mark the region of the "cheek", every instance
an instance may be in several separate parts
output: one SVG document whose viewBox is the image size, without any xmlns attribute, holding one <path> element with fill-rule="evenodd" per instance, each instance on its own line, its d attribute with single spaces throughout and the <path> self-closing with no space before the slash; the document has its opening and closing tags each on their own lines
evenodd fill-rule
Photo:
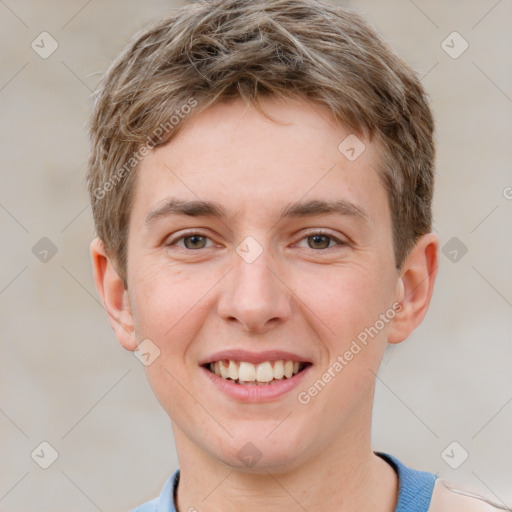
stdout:
<svg viewBox="0 0 512 512">
<path fill-rule="evenodd" d="M 172 266 L 159 264 L 141 264 L 142 271 L 132 273 L 134 284 L 132 288 L 133 313 L 139 341 L 149 339 L 157 348 L 158 355 L 151 364 L 145 367 L 146 376 L 155 395 L 163 407 L 170 415 L 178 411 L 189 411 L 184 415 L 190 419 L 194 416 L 194 405 L 190 405 L 190 396 L 183 390 L 193 378 L 191 366 L 186 361 L 192 341 L 203 323 L 204 305 L 201 299 L 211 287 L 207 279 L 195 274 L 184 272 Z"/>
<path fill-rule="evenodd" d="M 141 271 L 132 273 L 133 283 L 131 290 L 131 299 L 134 318 L 139 338 L 149 338 L 163 349 L 171 343 L 174 347 L 178 347 L 176 342 L 180 337 L 180 333 L 190 320 L 192 312 L 197 315 L 199 301 L 209 288 L 206 280 L 200 279 L 169 265 L 154 265 L 141 263 Z"/>
<path fill-rule="evenodd" d="M 385 271 L 377 265 L 360 265 L 352 264 L 348 266 L 333 266 L 320 268 L 313 272 L 302 272 L 294 278 L 295 284 L 292 288 L 301 302 L 307 305 L 306 311 L 310 311 L 309 316 L 317 317 L 324 325 L 324 331 L 328 337 L 340 340 L 346 340 L 357 335 L 360 330 L 373 324 L 390 305 L 390 281 L 386 283 Z"/>
</svg>

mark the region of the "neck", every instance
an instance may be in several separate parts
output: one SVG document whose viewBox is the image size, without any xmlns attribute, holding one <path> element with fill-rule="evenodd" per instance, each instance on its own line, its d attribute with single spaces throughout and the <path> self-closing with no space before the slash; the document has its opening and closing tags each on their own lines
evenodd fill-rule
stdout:
<svg viewBox="0 0 512 512">
<path fill-rule="evenodd" d="M 188 438 L 183 431 L 173 424 L 174 435 L 180 464 L 180 479 L 176 501 L 178 512 L 199 510 L 207 512 L 220 510 L 227 512 L 243 510 L 247 512 L 259 511 L 274 512 L 285 510 L 321 510 L 327 512 L 354 512 L 362 510 L 371 510 L 375 512 L 391 512 L 395 510 L 398 494 L 398 481 L 394 469 L 380 457 L 374 454 L 371 448 L 371 426 L 369 421 L 363 429 L 359 421 L 359 429 L 326 444 L 323 450 L 298 462 L 300 455 L 291 463 L 273 467 L 261 467 L 260 472 L 249 472 L 226 464 L 206 453 Z"/>
</svg>

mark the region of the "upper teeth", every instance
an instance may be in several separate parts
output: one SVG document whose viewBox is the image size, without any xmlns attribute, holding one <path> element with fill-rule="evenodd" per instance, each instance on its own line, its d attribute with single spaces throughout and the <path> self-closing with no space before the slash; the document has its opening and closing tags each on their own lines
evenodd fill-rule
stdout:
<svg viewBox="0 0 512 512">
<path fill-rule="evenodd" d="M 275 379 L 289 378 L 299 372 L 300 364 L 298 361 L 285 361 L 281 360 L 273 361 L 267 361 L 256 365 L 249 362 L 241 362 L 230 360 L 224 360 L 210 363 L 210 370 L 225 379 L 230 379 L 241 382 L 256 382 L 267 383 Z"/>
</svg>

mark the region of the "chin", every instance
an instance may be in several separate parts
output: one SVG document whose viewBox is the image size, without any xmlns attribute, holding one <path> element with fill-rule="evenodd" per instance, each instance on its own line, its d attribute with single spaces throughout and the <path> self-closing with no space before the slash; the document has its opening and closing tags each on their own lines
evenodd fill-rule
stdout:
<svg viewBox="0 0 512 512">
<path fill-rule="evenodd" d="M 304 442 L 305 438 L 297 433 L 293 434 L 285 429 L 279 433 L 276 428 L 277 423 L 273 421 L 271 427 L 267 429 L 260 428 L 256 433 L 253 425 L 250 432 L 244 433 L 239 431 L 235 438 L 224 439 L 224 451 L 210 449 L 213 456 L 228 466 L 236 470 L 255 474 L 260 473 L 277 473 L 291 471 L 305 461 L 305 454 L 308 450 Z M 221 447 L 221 443 L 217 443 L 216 447 Z M 302 438 L 302 442 L 298 442 L 298 438 Z"/>
</svg>

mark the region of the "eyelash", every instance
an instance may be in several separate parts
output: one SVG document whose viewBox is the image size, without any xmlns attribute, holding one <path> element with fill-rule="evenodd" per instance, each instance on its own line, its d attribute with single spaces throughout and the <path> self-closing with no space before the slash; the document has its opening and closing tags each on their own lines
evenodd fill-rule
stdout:
<svg viewBox="0 0 512 512">
<path fill-rule="evenodd" d="M 334 236 L 329 232 L 320 229 L 306 233 L 299 241 L 306 239 L 313 236 L 318 235 L 324 236 L 328 238 L 332 241 L 336 242 L 337 246 L 341 247 L 349 245 L 348 242 L 343 241 L 338 238 Z M 194 236 L 200 236 L 209 239 L 211 238 L 200 232 L 193 231 L 189 232 L 183 233 L 178 237 L 169 240 L 165 245 L 170 246 L 176 245 L 176 243 L 187 238 Z M 334 249 L 335 246 L 322 249 L 310 249 L 316 252 L 324 252 L 330 249 Z M 205 248 L 193 249 L 189 249 L 185 247 L 181 247 L 181 249 L 191 252 L 198 251 Z"/>
</svg>

